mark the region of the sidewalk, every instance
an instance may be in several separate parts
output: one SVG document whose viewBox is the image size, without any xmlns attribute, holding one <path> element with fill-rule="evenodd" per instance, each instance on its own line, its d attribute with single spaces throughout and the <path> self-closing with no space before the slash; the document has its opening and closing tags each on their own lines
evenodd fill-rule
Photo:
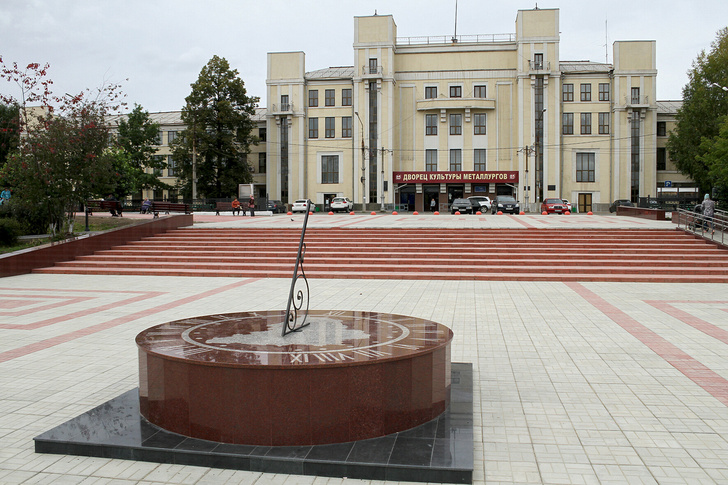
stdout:
<svg viewBox="0 0 728 485">
<path fill-rule="evenodd" d="M 700 284 L 476 282 L 466 281 L 310 280 L 312 309 L 357 310 L 406 314 L 436 321 L 453 329 L 452 362 L 471 362 L 474 367 L 475 483 L 728 483 L 728 285 Z M 138 358 L 134 337 L 145 328 L 176 319 L 212 313 L 284 309 L 291 281 L 282 279 L 257 279 L 40 275 L 0 278 L 0 483 L 168 484 L 324 484 L 383 483 L 333 478 L 279 475 L 75 456 L 34 454 L 33 437 L 138 385 Z M 484 216 L 416 216 L 316 214 L 309 219 L 309 226 L 377 227 L 381 224 L 424 227 L 523 227 L 524 223 L 537 227 L 577 226 L 610 224 L 616 227 L 673 227 L 668 223 L 613 216 Z M 203 216 L 194 224 L 278 227 L 300 227 L 303 216 L 252 217 Z"/>
</svg>

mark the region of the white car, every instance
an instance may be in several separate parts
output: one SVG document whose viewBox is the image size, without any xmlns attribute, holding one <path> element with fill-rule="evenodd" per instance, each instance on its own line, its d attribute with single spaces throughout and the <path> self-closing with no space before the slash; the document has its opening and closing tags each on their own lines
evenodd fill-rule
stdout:
<svg viewBox="0 0 728 485">
<path fill-rule="evenodd" d="M 564 210 L 567 211 L 567 209 L 570 213 L 572 210 L 572 206 L 570 202 L 566 199 L 562 199 Z"/>
<path fill-rule="evenodd" d="M 315 210 L 315 205 L 308 199 L 302 199 L 294 201 L 291 211 L 294 212 L 306 212 L 308 206 L 311 213 Z"/>
<path fill-rule="evenodd" d="M 353 210 L 353 202 L 349 199 L 345 197 L 336 197 L 332 199 L 330 204 L 330 208 L 332 212 L 336 212 L 343 211 L 348 212 Z"/>
<path fill-rule="evenodd" d="M 491 210 L 492 203 L 490 198 L 486 196 L 472 196 L 468 198 L 471 202 L 471 203 L 474 208 L 474 212 L 477 212 L 477 207 L 480 207 L 480 212 L 484 213 Z"/>
</svg>

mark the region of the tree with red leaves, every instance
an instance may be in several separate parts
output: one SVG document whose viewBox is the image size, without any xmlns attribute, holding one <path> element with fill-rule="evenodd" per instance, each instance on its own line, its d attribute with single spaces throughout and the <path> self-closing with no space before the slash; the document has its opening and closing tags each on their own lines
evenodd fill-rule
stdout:
<svg viewBox="0 0 728 485">
<path fill-rule="evenodd" d="M 49 66 L 31 62 L 23 70 L 15 63 L 7 66 L 0 57 L 0 78 L 15 84 L 20 94 L 17 98 L 0 94 L 0 102 L 17 105 L 20 111 L 18 121 L 20 137 L 18 147 L 9 157 L 0 174 L 0 181 L 13 189 L 12 212 L 30 225 L 30 230 L 65 234 L 72 230 L 72 220 L 75 212 L 87 199 L 102 196 L 113 184 L 114 173 L 112 165 L 112 158 L 107 151 L 109 134 L 105 120 L 106 116 L 121 109 L 124 104 L 119 84 L 106 84 L 95 90 L 86 90 L 74 95 L 55 96 L 51 90 L 52 81 L 48 77 Z"/>
</svg>

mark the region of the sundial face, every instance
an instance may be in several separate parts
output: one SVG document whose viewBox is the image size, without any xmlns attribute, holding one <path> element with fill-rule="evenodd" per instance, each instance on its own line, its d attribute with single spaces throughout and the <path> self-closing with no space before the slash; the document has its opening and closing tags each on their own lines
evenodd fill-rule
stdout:
<svg viewBox="0 0 728 485">
<path fill-rule="evenodd" d="M 148 353 L 163 357 L 221 364 L 284 366 L 296 365 L 315 366 L 331 366 L 370 362 L 374 360 L 394 358 L 431 350 L 450 341 L 453 334 L 448 328 L 434 322 L 407 316 L 366 312 L 336 311 L 309 311 L 308 318 L 309 325 L 296 332 L 281 337 L 285 311 L 220 314 L 179 320 L 150 328 L 138 335 L 136 343 Z"/>
</svg>

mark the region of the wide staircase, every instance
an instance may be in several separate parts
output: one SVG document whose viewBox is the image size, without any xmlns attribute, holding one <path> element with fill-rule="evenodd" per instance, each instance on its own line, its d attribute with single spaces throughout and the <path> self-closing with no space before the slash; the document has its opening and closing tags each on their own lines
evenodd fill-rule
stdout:
<svg viewBox="0 0 728 485">
<path fill-rule="evenodd" d="M 308 278 L 329 278 L 562 281 L 687 282 L 728 283 L 728 251 L 679 230 L 625 230 L 493 229 L 484 230 L 412 229 L 329 229 L 309 228 L 306 233 L 304 269 Z M 300 238 L 300 229 L 223 229 L 183 228 L 38 270 L 35 273 L 56 273 L 110 275 L 145 275 L 288 278 L 292 276 Z"/>
</svg>

